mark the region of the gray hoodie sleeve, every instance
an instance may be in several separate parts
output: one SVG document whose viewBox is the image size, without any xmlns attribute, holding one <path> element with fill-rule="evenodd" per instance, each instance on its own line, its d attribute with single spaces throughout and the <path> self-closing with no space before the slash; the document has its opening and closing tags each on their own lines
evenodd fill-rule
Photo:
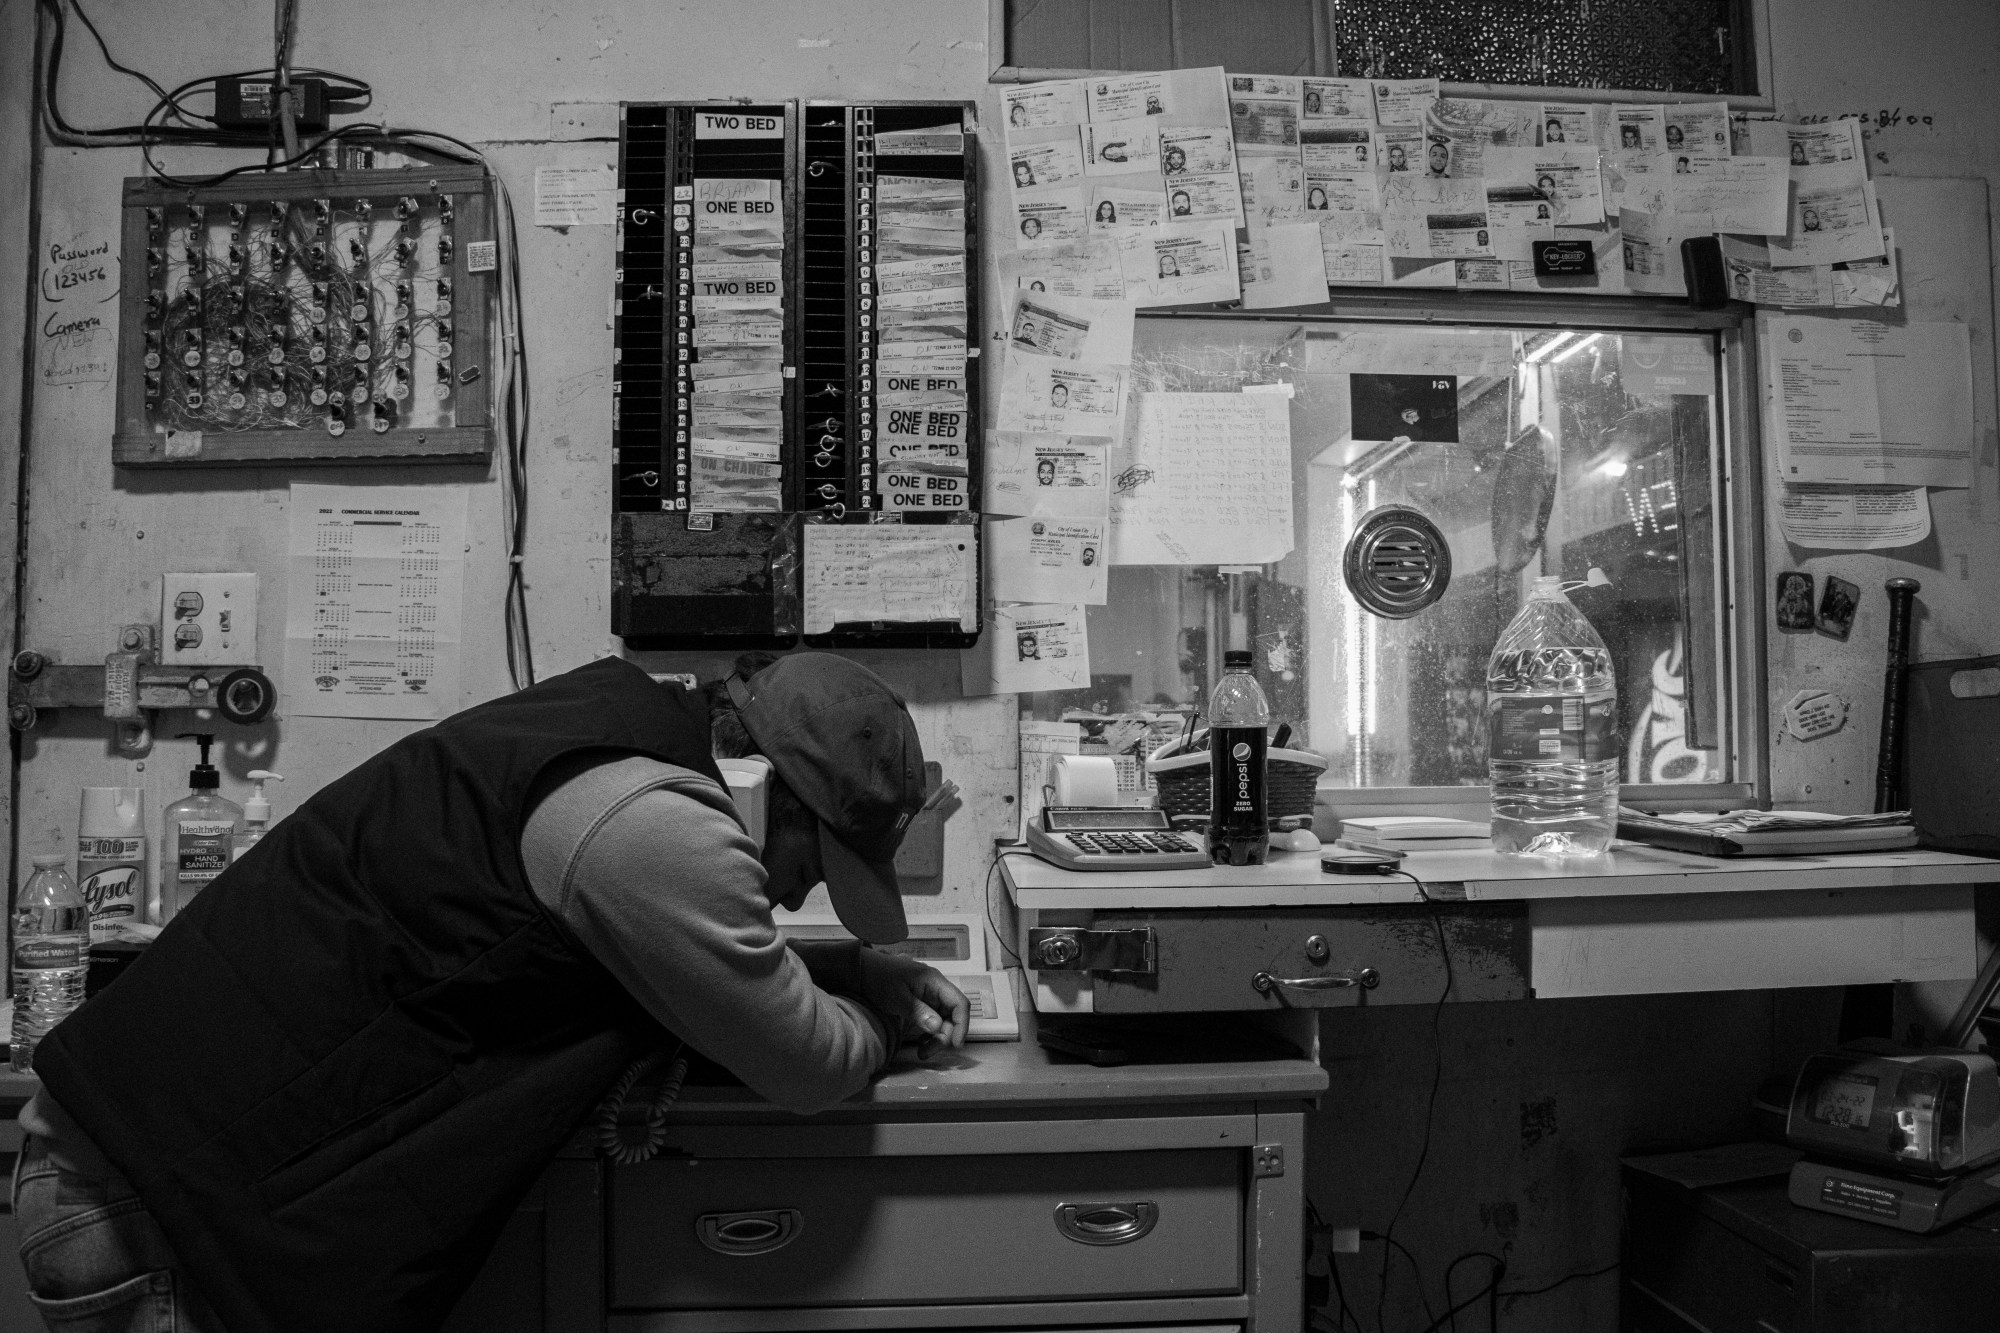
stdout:
<svg viewBox="0 0 2000 1333">
<path fill-rule="evenodd" d="M 799 1113 L 822 1109 L 856 1093 L 892 1056 L 884 1026 L 863 1005 L 820 989 L 802 959 L 784 944 L 765 893 L 766 873 L 723 788 L 691 771 L 636 757 L 595 764 L 563 780 L 532 812 L 523 831 L 522 854 L 534 891 L 583 945 L 662 1023 L 769 1100 Z M 834 982 L 841 968 L 816 957 L 814 970 Z"/>
</svg>

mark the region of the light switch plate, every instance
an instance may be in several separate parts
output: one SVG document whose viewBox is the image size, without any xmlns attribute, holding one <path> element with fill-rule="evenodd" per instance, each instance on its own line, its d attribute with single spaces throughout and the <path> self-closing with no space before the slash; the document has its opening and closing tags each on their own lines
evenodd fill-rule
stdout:
<svg viewBox="0 0 2000 1333">
<path fill-rule="evenodd" d="M 256 615 L 259 576 L 254 573 L 167 573 L 162 580 L 161 633 L 160 661 L 165 664 L 184 665 L 253 664 L 257 661 Z"/>
</svg>

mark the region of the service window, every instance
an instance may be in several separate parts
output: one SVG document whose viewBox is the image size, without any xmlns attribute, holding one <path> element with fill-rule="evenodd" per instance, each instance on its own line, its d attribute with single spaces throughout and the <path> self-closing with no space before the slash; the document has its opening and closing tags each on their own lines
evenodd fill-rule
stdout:
<svg viewBox="0 0 2000 1333">
<path fill-rule="evenodd" d="M 1734 330 L 1636 329 L 1568 321 L 1540 327 L 1141 316 L 1135 346 L 1136 391 L 1289 393 L 1295 545 L 1284 558 L 1267 565 L 1121 565 L 1110 569 L 1108 603 L 1088 611 L 1091 688 L 1023 697 L 1026 716 L 1085 722 L 1086 746 L 1118 718 L 1145 719 L 1160 738 L 1205 706 L 1225 648 L 1250 647 L 1276 719 L 1331 762 L 1323 787 L 1432 790 L 1437 799 L 1483 800 L 1487 757 L 1485 676 L 1490 649 L 1538 575 L 1556 575 L 1580 585 L 1570 595 L 1608 644 L 1616 664 L 1625 782 L 1685 797 L 1750 799 L 1759 769 L 1739 711 L 1753 628 L 1730 590 L 1758 566 L 1732 552 L 1729 434 L 1724 389 L 1741 374 Z M 1433 577 L 1448 580 L 1434 603 L 1391 619 L 1365 609 L 1411 592 L 1408 564 L 1385 558 L 1346 569 L 1350 542 L 1371 518 L 1394 507 L 1416 512 L 1444 538 Z"/>
</svg>

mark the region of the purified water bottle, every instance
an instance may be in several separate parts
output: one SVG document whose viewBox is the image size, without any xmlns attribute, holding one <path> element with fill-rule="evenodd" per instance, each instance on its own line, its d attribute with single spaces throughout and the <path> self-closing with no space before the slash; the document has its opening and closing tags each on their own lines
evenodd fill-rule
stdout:
<svg viewBox="0 0 2000 1333">
<path fill-rule="evenodd" d="M 28 1072 L 37 1042 L 84 1001 L 89 947 L 89 908 L 67 871 L 64 853 L 34 855 L 35 872 L 19 892 L 14 913 L 14 1009 L 10 1048 L 10 1068 L 15 1072 Z"/>
<path fill-rule="evenodd" d="M 1495 851 L 1553 857 L 1597 855 L 1608 848 L 1616 829 L 1619 759 L 1616 732 L 1616 691 L 1610 655 L 1598 633 L 1568 599 L 1556 577 L 1541 577 L 1495 646 L 1487 673 L 1492 838 Z"/>
<path fill-rule="evenodd" d="M 1266 779 L 1267 729 L 1271 715 L 1266 697 L 1251 671 L 1253 655 L 1247 651 L 1229 651 L 1224 654 L 1225 673 L 1212 696 L 1210 708 L 1211 854 L 1215 863 L 1234 865 L 1263 864 L 1268 846 Z"/>
</svg>

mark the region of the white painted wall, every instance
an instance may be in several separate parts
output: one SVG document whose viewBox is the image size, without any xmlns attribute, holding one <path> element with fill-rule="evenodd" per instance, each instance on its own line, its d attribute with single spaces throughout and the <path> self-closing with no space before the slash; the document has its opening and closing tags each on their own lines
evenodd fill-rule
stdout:
<svg viewBox="0 0 2000 1333">
<path fill-rule="evenodd" d="M 377 89 L 373 114 L 391 124 L 440 130 L 487 147 L 524 212 L 537 165 L 616 161 L 616 142 L 549 142 L 552 104 L 688 98 L 980 98 L 986 94 L 985 7 L 976 0 L 867 0 L 861 3 L 655 4 L 621 0 L 611 4 L 437 5 L 322 3 L 305 6 L 296 61 L 359 75 Z M 107 385 L 54 388 L 37 397 L 29 487 L 35 513 L 24 641 L 67 663 L 102 659 L 109 625 L 158 617 L 159 574 L 176 569 L 248 569 L 263 572 L 259 653 L 267 667 L 282 662 L 288 483 L 469 482 L 472 486 L 464 704 L 506 691 L 499 604 L 504 570 L 496 482 L 480 467 L 114 473 L 108 458 L 114 399 Z M 608 629 L 611 228 L 537 229 L 522 217 L 525 330 L 535 402 L 530 454 L 533 523 L 527 565 L 537 665 L 545 676 L 620 650 Z M 947 872 L 915 910 L 976 910 L 993 833 L 1012 824 L 1012 699 L 959 700 L 956 654 L 860 654 L 908 696 L 927 749 L 967 795 L 948 827 Z M 183 794 L 193 743 L 170 738 L 194 725 L 188 714 L 162 719 L 161 739 L 144 761 L 114 757 L 99 719 L 68 714 L 23 739 L 20 855 L 73 838 L 79 786 L 144 784 L 153 814 Z M 184 0 L 171 6 L 101 2 L 91 7 L 114 53 L 167 83 L 269 62 L 270 5 L 259 0 Z M 224 794 L 242 800 L 252 766 L 284 771 L 280 813 L 410 729 L 406 724 L 280 717 L 247 733 L 225 728 Z M 120 180 L 139 171 L 137 151 L 49 149 L 44 155 L 43 235 L 116 226 Z M 128 123 L 143 113 L 151 94 L 103 67 L 74 23 L 63 73 L 63 103 L 74 124 Z M 172 150 L 161 158 L 171 172 L 241 165 L 242 155 Z M 646 654 L 646 666 L 719 675 L 727 656 Z"/>
<path fill-rule="evenodd" d="M 1781 110 L 1811 117 L 1862 116 L 1875 177 L 1960 178 L 1956 187 L 1890 179 L 1881 185 L 1885 221 L 1897 228 L 1905 266 L 1906 313 L 1910 319 L 1958 319 L 1971 327 L 1977 434 L 1974 488 L 1931 492 L 1935 535 L 1925 544 L 1882 554 L 1812 554 L 1789 548 L 1774 524 L 1767 524 L 1767 576 L 1788 568 L 1847 578 L 1864 589 L 1864 606 L 1845 645 L 1820 636 L 1771 635 L 1769 668 L 1773 798 L 1780 804 L 1848 811 L 1872 808 L 1887 616 L 1885 580 L 1910 576 L 1922 582 L 1914 650 L 1920 660 L 1939 660 L 2000 652 L 2000 443 L 1996 443 L 1992 263 L 1994 230 L 1986 200 L 2000 174 L 2000 106 L 1990 92 L 2000 57 L 2000 7 L 1985 0 L 1939 0 L 1887 8 L 1852 0 L 1770 0 L 1776 99 Z M 1844 732 L 1802 745 L 1783 735 L 1780 711 L 1788 697 L 1803 688 L 1834 690 L 1854 705 Z"/>
</svg>

